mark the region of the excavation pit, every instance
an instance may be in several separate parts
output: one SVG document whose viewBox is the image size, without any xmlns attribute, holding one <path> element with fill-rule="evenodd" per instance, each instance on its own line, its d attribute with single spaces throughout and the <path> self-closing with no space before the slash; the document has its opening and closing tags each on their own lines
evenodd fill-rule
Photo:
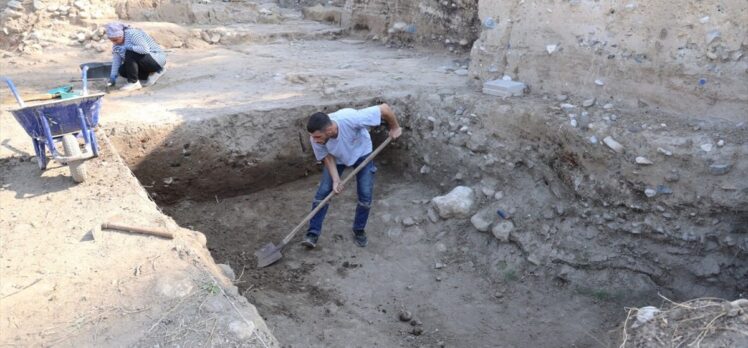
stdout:
<svg viewBox="0 0 748 348">
<path fill-rule="evenodd" d="M 530 340 L 538 347 L 611 345 L 617 343 L 627 307 L 662 303 L 662 296 L 679 299 L 703 296 L 738 297 L 745 280 L 746 261 L 731 255 L 743 249 L 744 213 L 712 210 L 696 220 L 677 195 L 668 219 L 656 218 L 664 213 L 628 187 L 608 186 L 602 181 L 589 180 L 590 189 L 578 188 L 580 177 L 595 177 L 610 170 L 593 162 L 617 161 L 615 154 L 574 138 L 572 133 L 556 131 L 555 118 L 546 112 L 543 100 L 533 99 L 529 103 L 489 100 L 470 94 L 364 98 L 351 104 L 332 103 L 288 109 L 252 111 L 186 124 L 166 135 L 157 150 L 135 160 L 133 170 L 165 212 L 183 226 L 206 233 L 209 249 L 216 261 L 233 267 L 239 292 L 255 305 L 281 342 L 305 346 L 345 346 L 355 341 L 362 346 L 493 346 L 499 336 L 506 344 L 519 347 Z M 298 244 L 303 230 L 283 252 L 283 259 L 269 267 L 258 270 L 254 254 L 263 244 L 279 242 L 309 211 L 322 168 L 313 158 L 303 126 L 306 117 L 315 110 L 331 111 L 344 107 L 361 107 L 383 101 L 392 104 L 406 128 L 405 136 L 385 150 L 377 162 L 375 200 L 367 229 L 370 239 L 369 247 L 359 248 L 353 244 L 351 226 L 356 199 L 354 183 L 331 204 L 318 248 L 309 251 Z M 472 188 L 477 198 L 474 214 L 501 209 L 511 213 L 514 228 L 507 240 L 496 239 L 491 232 L 479 232 L 469 219 L 433 219 L 432 197 L 445 194 L 458 184 Z M 501 158 L 492 157 L 480 144 L 469 143 L 477 137 L 499 142 L 488 147 L 503 149 Z M 218 133 L 233 138 L 259 139 L 241 146 L 216 140 Z M 472 134 L 448 131 L 455 119 L 465 121 Z M 371 130 L 375 146 L 387 135 L 382 127 Z M 398 317 L 405 310 L 416 319 L 403 323 Z M 740 242 L 731 246 L 724 242 L 726 235 Z M 494 226 L 501 219 L 493 213 L 488 218 Z M 706 244 L 683 236 L 701 235 Z M 721 222 L 705 227 L 702 218 Z M 170 165 L 170 158 L 179 158 L 179 166 Z M 653 219 L 664 224 L 659 233 Z M 184 139 L 199 139 L 186 147 Z M 731 203 L 728 197 L 715 205 Z"/>
</svg>

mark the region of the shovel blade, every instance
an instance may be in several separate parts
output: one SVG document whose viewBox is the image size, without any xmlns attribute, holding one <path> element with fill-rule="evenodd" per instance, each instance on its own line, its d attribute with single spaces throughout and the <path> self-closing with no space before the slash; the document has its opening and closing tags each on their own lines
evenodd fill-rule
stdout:
<svg viewBox="0 0 748 348">
<path fill-rule="evenodd" d="M 263 268 L 268 266 L 283 258 L 279 248 L 270 242 L 254 253 L 257 258 L 257 268 Z"/>
</svg>

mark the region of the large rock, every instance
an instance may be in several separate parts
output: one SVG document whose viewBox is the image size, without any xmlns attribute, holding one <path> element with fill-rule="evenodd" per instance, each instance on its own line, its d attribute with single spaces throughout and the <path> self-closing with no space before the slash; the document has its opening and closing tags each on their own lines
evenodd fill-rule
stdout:
<svg viewBox="0 0 748 348">
<path fill-rule="evenodd" d="M 236 320 L 229 324 L 229 331 L 236 336 L 239 340 L 247 340 L 253 336 L 255 329 L 254 322 L 250 321 L 249 322 Z"/>
<path fill-rule="evenodd" d="M 507 80 L 499 79 L 485 82 L 483 86 L 482 92 L 486 94 L 503 97 L 517 96 L 521 96 L 524 92 L 526 85 L 522 82 Z"/>
<path fill-rule="evenodd" d="M 7 7 L 15 10 L 22 11 L 24 10 L 24 8 L 21 2 L 16 0 L 12 0 L 7 3 Z"/>
<path fill-rule="evenodd" d="M 702 277 L 706 277 L 716 275 L 720 273 L 720 266 L 719 261 L 716 257 L 712 255 L 708 255 L 702 259 L 699 263 L 693 265 L 693 270 L 696 275 Z"/>
<path fill-rule="evenodd" d="M 46 5 L 43 1 L 39 0 L 33 0 L 32 4 L 35 11 L 40 11 L 46 9 L 47 6 Z"/>
<path fill-rule="evenodd" d="M 340 24 L 342 15 L 342 8 L 329 6 L 323 6 L 318 4 L 312 7 L 306 7 L 302 9 L 302 11 L 304 18 L 316 21 L 325 22 L 330 22 L 334 24 Z"/>
<path fill-rule="evenodd" d="M 709 170 L 712 175 L 717 175 L 717 176 L 726 174 L 731 170 L 732 166 L 731 164 L 714 164 L 710 165 Z"/>
<path fill-rule="evenodd" d="M 475 196 L 474 192 L 471 188 L 464 186 L 458 186 L 446 195 L 433 198 L 432 203 L 440 217 L 444 219 L 455 218 L 468 218 L 475 204 Z"/>
<path fill-rule="evenodd" d="M 175 275 L 175 276 L 162 277 L 157 280 L 156 287 L 158 292 L 162 295 L 171 298 L 181 298 L 190 294 L 195 286 L 194 282 L 186 276 Z"/>
<path fill-rule="evenodd" d="M 615 140 L 610 136 L 606 136 L 603 140 L 604 143 L 611 149 L 617 153 L 622 153 L 624 150 L 623 146 Z"/>
<path fill-rule="evenodd" d="M 495 225 L 492 230 L 494 237 L 503 242 L 508 242 L 511 233 L 514 227 L 513 223 L 508 220 L 503 220 Z"/>
<path fill-rule="evenodd" d="M 234 281 L 236 280 L 236 275 L 234 271 L 229 265 L 225 264 L 218 264 L 216 265 L 220 268 L 222 272 L 229 280 Z"/>
<path fill-rule="evenodd" d="M 472 216 L 470 220 L 473 225 L 477 230 L 481 232 L 485 232 L 489 231 L 491 225 L 495 219 L 496 215 L 491 207 L 482 209 Z"/>
</svg>

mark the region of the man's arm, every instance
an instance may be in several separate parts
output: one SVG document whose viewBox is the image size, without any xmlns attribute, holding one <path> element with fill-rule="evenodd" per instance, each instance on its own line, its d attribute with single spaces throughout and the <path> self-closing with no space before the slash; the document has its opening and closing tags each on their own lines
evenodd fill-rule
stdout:
<svg viewBox="0 0 748 348">
<path fill-rule="evenodd" d="M 323 162 L 327 169 L 332 179 L 332 185 L 333 191 L 338 195 L 343 189 L 337 168 L 335 157 L 333 155 L 327 154 L 323 160 Z"/>
<path fill-rule="evenodd" d="M 388 104 L 384 103 L 379 106 L 381 114 L 382 119 L 388 124 L 389 131 L 389 135 L 393 140 L 398 138 L 402 134 L 402 130 L 393 111 Z"/>
</svg>

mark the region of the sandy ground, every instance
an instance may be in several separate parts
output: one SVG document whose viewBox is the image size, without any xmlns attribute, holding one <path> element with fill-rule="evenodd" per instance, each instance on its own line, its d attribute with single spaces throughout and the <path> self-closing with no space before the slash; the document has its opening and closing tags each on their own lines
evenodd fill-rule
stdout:
<svg viewBox="0 0 748 348">
<path fill-rule="evenodd" d="M 272 43 L 213 47 L 201 50 L 177 49 L 170 53 L 166 73 L 154 87 L 127 93 L 117 91 L 107 96 L 104 123 L 105 127 L 112 127 L 116 124 L 154 124 L 163 125 L 205 119 L 253 109 L 286 108 L 306 103 L 348 99 L 361 94 L 376 96 L 395 90 L 407 91 L 414 88 L 433 85 L 446 86 L 465 85 L 465 77 L 439 72 L 438 67 L 447 66 L 454 69 L 458 57 L 436 52 L 407 50 L 387 48 L 379 44 L 353 39 L 317 41 L 291 41 L 283 39 Z M 78 51 L 70 49 L 33 60 L 12 60 L 13 71 L 9 76 L 15 81 L 22 93 L 42 93 L 52 85 L 63 84 L 79 77 L 80 72 L 77 66 L 82 61 L 106 61 L 110 55 L 88 53 L 81 56 Z M 103 90 L 104 81 L 92 81 L 93 89 Z M 42 67 L 51 73 L 42 76 L 33 73 Z M 3 103 L 12 103 L 11 95 L 3 93 Z M 80 83 L 73 82 L 76 88 L 80 88 Z"/>
<path fill-rule="evenodd" d="M 52 164 L 47 171 L 40 172 L 34 159 L 29 158 L 31 142 L 7 112 L 0 120 L 4 142 L 0 171 L 0 232 L 1 246 L 0 295 L 0 342 L 6 346 L 60 346 L 135 345 L 140 340 L 147 342 L 202 342 L 218 344 L 238 341 L 229 331 L 229 325 L 245 317 L 260 329 L 265 327 L 250 305 L 229 294 L 224 297 L 218 290 L 231 288 L 231 283 L 223 277 L 202 245 L 203 236 L 191 231 L 178 229 L 173 221 L 162 214 L 108 143 L 105 137 L 98 137 L 103 146 L 101 156 L 86 163 L 90 178 L 84 183 L 75 185 L 66 166 Z M 203 319 L 226 337 L 208 341 L 209 331 L 193 334 L 180 332 L 171 337 L 184 312 L 195 311 L 208 298 L 225 307 L 220 310 L 194 314 L 188 321 Z M 117 221 L 133 225 L 168 227 L 177 234 L 174 241 L 102 230 L 96 227 L 106 221 Z M 235 303 L 241 311 L 232 309 L 230 303 Z"/>
</svg>

